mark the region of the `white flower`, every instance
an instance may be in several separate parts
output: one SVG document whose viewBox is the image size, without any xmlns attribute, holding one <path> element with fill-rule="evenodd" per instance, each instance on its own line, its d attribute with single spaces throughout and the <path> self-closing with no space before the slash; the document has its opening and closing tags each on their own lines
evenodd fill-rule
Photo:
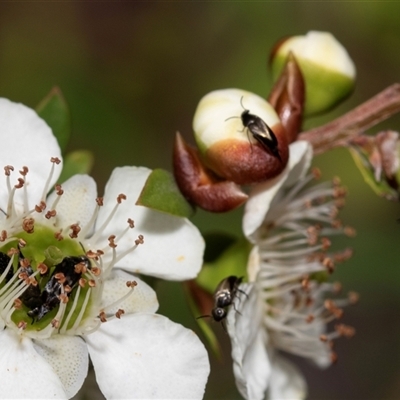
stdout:
<svg viewBox="0 0 400 400">
<path fill-rule="evenodd" d="M 337 358 L 331 347 L 333 339 L 339 336 L 352 336 L 355 329 L 341 324 L 336 325 L 334 332 L 326 333 L 326 323 L 342 316 L 342 306 L 356 299 L 353 294 L 350 299 L 332 300 L 324 296 L 329 293 L 336 293 L 340 286 L 326 282 L 329 274 L 333 271 L 334 264 L 349 257 L 349 250 L 342 253 L 328 253 L 329 243 L 327 236 L 343 232 L 352 233 L 350 229 L 343 229 L 336 219 L 338 209 L 343 203 L 344 190 L 336 180 L 331 188 L 328 184 L 320 184 L 314 187 L 306 186 L 315 176 L 305 175 L 312 158 L 311 145 L 300 141 L 290 145 L 289 166 L 279 177 L 255 187 L 246 205 L 243 223 L 244 233 L 254 245 L 249 258 L 248 267 L 249 283 L 240 285 L 240 290 L 247 292 L 247 298 L 236 299 L 235 304 L 229 311 L 227 327 L 232 343 L 232 354 L 237 387 L 245 399 L 303 399 L 306 395 L 306 383 L 297 368 L 279 354 L 278 349 L 310 359 L 322 367 L 326 367 Z"/>
<path fill-rule="evenodd" d="M 87 175 L 74 176 L 47 197 L 61 171 L 61 156 L 59 147 L 49 127 L 31 109 L 0 98 L 0 136 L 3 144 L 0 148 L 0 159 L 5 169 L 5 178 L 0 181 L 0 318 L 0 398 L 72 398 L 80 388 L 87 374 L 89 355 L 92 360 L 100 389 L 107 398 L 202 398 L 209 369 L 206 351 L 194 333 L 156 313 L 158 306 L 155 291 L 134 274 L 139 273 L 174 280 L 190 279 L 196 276 L 201 266 L 204 243 L 198 231 L 187 219 L 162 214 L 134 204 L 151 170 L 145 168 L 127 167 L 115 169 L 106 187 L 104 199 L 98 198 L 95 181 Z"/>
</svg>

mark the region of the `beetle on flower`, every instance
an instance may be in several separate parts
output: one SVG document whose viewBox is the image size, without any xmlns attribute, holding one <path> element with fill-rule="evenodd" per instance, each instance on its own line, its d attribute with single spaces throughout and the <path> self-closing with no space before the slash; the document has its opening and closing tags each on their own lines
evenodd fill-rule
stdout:
<svg viewBox="0 0 400 400">
<path fill-rule="evenodd" d="M 167 279 L 182 280 L 195 277 L 200 269 L 204 243 L 197 229 L 187 219 L 166 215 L 134 204 L 150 172 L 147 168 L 133 167 L 115 168 L 106 186 L 104 198 L 98 197 L 95 181 L 87 175 L 75 175 L 48 195 L 59 176 L 62 165 L 60 149 L 50 129 L 32 109 L 0 98 L 0 134 L 4 143 L 10 140 L 17 144 L 13 150 L 4 145 L 0 149 L 0 159 L 6 175 L 0 182 L 0 252 L 6 261 L 1 263 L 0 288 L 0 382 L 3 398 L 70 398 L 76 394 L 86 378 L 90 355 L 99 386 L 106 398 L 201 398 L 210 368 L 204 347 L 192 332 L 156 313 L 158 304 L 155 292 L 135 274 L 145 274 Z M 51 290 L 57 290 L 58 295 L 54 305 L 39 318 L 32 318 L 32 308 L 23 295 L 34 286 L 38 303 L 43 305 Z"/>
</svg>

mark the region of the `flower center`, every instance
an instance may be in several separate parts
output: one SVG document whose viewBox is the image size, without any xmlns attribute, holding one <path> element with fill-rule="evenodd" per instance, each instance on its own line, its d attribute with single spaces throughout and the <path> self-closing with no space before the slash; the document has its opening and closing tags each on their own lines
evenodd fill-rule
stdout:
<svg viewBox="0 0 400 400">
<path fill-rule="evenodd" d="M 33 209 L 29 209 L 29 185 L 27 180 L 28 168 L 23 166 L 17 183 L 13 188 L 9 180 L 14 168 L 10 166 L 5 167 L 5 171 L 8 194 L 7 207 L 0 209 L 0 328 L 8 327 L 29 337 L 43 339 L 55 334 L 81 335 L 96 330 L 100 323 L 123 314 L 123 310 L 119 310 L 113 315 L 107 314 L 107 310 L 115 309 L 134 289 L 136 282 L 127 282 L 127 292 L 115 303 L 103 306 L 102 301 L 102 293 L 105 280 L 116 263 L 144 241 L 141 235 L 128 246 L 117 252 L 117 243 L 134 225 L 133 220 L 128 219 L 126 227 L 105 238 L 103 232 L 109 225 L 116 211 L 126 196 L 122 194 L 118 195 L 114 207 L 101 226 L 94 229 L 99 211 L 103 204 L 103 198 L 92 199 L 98 203 L 90 219 L 83 227 L 77 222 L 67 226 L 60 225 L 57 213 L 57 207 L 64 192 L 60 185 L 55 185 L 56 200 L 48 207 L 46 203 L 46 194 L 58 159 L 52 159 L 53 166 L 44 188 L 40 202 Z M 23 190 L 22 203 L 21 196 L 15 194 Z"/>
<path fill-rule="evenodd" d="M 27 332 L 39 332 L 50 327 L 66 331 L 81 323 L 90 313 L 90 309 L 96 297 L 95 290 L 99 291 L 98 282 L 99 269 L 91 262 L 78 242 L 66 239 L 58 242 L 51 228 L 36 224 L 33 233 L 22 231 L 14 234 L 12 239 L 0 248 L 0 303 L 1 317 L 7 327 L 14 326 Z"/>
</svg>

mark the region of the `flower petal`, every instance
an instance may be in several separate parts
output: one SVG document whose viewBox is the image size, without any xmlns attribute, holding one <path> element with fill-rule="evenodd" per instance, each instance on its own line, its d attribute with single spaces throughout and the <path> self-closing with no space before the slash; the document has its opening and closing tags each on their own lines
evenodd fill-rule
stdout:
<svg viewBox="0 0 400 400">
<path fill-rule="evenodd" d="M 30 209 L 40 201 L 46 182 L 49 176 L 52 165 L 49 158 L 54 157 L 62 159 L 59 146 L 48 125 L 31 109 L 21 104 L 12 102 L 4 98 L 0 98 L 0 135 L 1 143 L 7 143 L 9 144 L 0 146 L 0 159 L 2 163 L 1 168 L 7 165 L 12 165 L 15 169 L 10 178 L 13 186 L 19 177 L 18 171 L 24 166 L 28 167 L 29 171 L 26 177 L 28 193 L 28 203 Z M 6 179 L 0 179 L 0 206 L 2 210 L 7 210 L 8 192 L 6 184 Z M 50 189 L 57 180 L 62 169 L 62 165 L 55 165 L 55 170 L 49 186 Z M 24 190 L 17 190 L 14 197 L 17 207 L 22 207 Z M 13 145 L 10 149 L 10 144 Z"/>
<path fill-rule="evenodd" d="M 202 398 L 209 371 L 209 364 L 206 350 L 201 342 L 193 332 L 157 314 L 134 314 L 123 316 L 120 320 L 115 320 L 102 324 L 100 329 L 87 337 L 89 351 L 94 367 L 98 384 L 107 399 L 183 399 Z"/>
<path fill-rule="evenodd" d="M 57 335 L 45 340 L 34 340 L 34 349 L 44 358 L 53 369 L 60 379 L 68 398 L 73 397 L 82 386 L 88 372 L 88 352 L 86 344 L 80 337 L 74 336 Z"/>
<path fill-rule="evenodd" d="M 106 186 L 103 206 L 100 211 L 97 223 L 97 229 L 105 220 L 116 203 L 116 198 L 121 192 L 127 196 L 127 200 L 123 201 L 109 224 L 102 233 L 104 240 L 114 233 L 119 232 L 127 226 L 127 219 L 132 218 L 135 223 L 135 228 L 130 230 L 118 243 L 118 250 L 123 251 L 131 246 L 139 234 L 144 235 L 144 244 L 134 251 L 130 253 L 117 263 L 117 267 L 136 273 L 142 273 L 172 280 L 183 280 L 195 278 L 201 267 L 204 248 L 204 241 L 197 228 L 186 219 L 166 214 L 144 207 L 135 205 L 137 199 L 151 170 L 141 167 L 122 167 L 114 170 Z"/>
<path fill-rule="evenodd" d="M 89 175 L 75 175 L 62 184 L 62 188 L 63 192 L 56 206 L 57 214 L 57 226 L 66 227 L 79 222 L 80 228 L 85 228 L 92 216 L 96 205 L 95 199 L 97 198 L 97 187 L 95 181 Z M 51 206 L 58 196 L 53 192 L 49 197 L 47 201 L 49 208 Z"/>
<path fill-rule="evenodd" d="M 267 395 L 267 399 L 274 400 L 298 400 L 305 399 L 307 395 L 307 385 L 301 373 L 295 365 L 277 354 L 274 360 L 271 377 Z"/>
<path fill-rule="evenodd" d="M 0 332 L 0 377 L 1 397 L 9 399 L 67 399 L 67 395 L 64 391 L 63 386 L 57 374 L 50 365 L 35 349 L 32 340 L 26 337 L 17 335 L 12 329 L 6 329 Z"/>
<path fill-rule="evenodd" d="M 258 298 L 255 286 L 250 284 L 241 284 L 240 289 L 247 293 L 248 298 L 239 301 L 235 301 L 235 307 L 231 307 L 228 313 L 227 330 L 231 339 L 233 366 L 236 384 L 239 391 L 245 399 L 256 400 L 265 398 L 265 394 L 271 374 L 271 365 L 266 346 L 267 339 L 265 330 L 261 328 L 262 318 L 262 303 Z"/>
<path fill-rule="evenodd" d="M 256 237 L 256 231 L 262 224 L 270 208 L 272 202 L 279 191 L 282 187 L 291 184 L 302 176 L 307 170 L 310 164 L 312 156 L 312 150 L 310 144 L 304 141 L 298 141 L 293 143 L 289 147 L 290 154 L 288 164 L 285 170 L 275 178 L 255 186 L 250 193 L 249 198 L 246 204 L 243 220 L 243 232 L 250 241 L 254 242 Z"/>
<path fill-rule="evenodd" d="M 132 277 L 132 275 L 124 271 L 116 269 L 113 269 L 104 284 L 102 299 L 103 307 L 105 307 L 116 302 L 129 291 L 125 283 L 133 279 L 138 283 L 131 295 L 120 303 L 116 303 L 114 309 L 107 309 L 107 313 L 114 314 L 119 309 L 123 309 L 126 314 L 142 312 L 153 313 L 157 311 L 159 305 L 155 291 L 142 280 L 137 277 Z"/>
</svg>

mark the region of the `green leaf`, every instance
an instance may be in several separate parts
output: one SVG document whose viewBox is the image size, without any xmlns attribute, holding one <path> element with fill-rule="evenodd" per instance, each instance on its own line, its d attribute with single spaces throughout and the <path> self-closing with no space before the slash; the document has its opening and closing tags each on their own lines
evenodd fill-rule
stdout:
<svg viewBox="0 0 400 400">
<path fill-rule="evenodd" d="M 361 151 L 361 149 L 354 147 L 349 148 L 350 154 L 351 154 L 356 165 L 360 171 L 365 181 L 373 190 L 379 196 L 389 200 L 395 201 L 399 201 L 399 193 L 387 183 L 387 181 L 383 179 L 380 182 L 376 181 L 373 171 L 373 169 L 369 162 L 366 154 Z"/>
<path fill-rule="evenodd" d="M 190 217 L 194 211 L 191 205 L 186 200 L 180 192 L 171 173 L 162 169 L 155 169 L 149 176 L 136 203 L 138 205 L 144 206 L 155 210 L 181 217 Z"/>
<path fill-rule="evenodd" d="M 71 124 L 69 108 L 59 88 L 55 86 L 44 99 L 40 102 L 36 108 L 38 115 L 49 125 L 58 141 L 61 150 L 65 150 L 67 144 L 71 133 Z"/>
<path fill-rule="evenodd" d="M 210 293 L 214 293 L 216 286 L 225 278 L 232 275 L 240 277 L 246 276 L 246 269 L 248 258 L 252 245 L 244 238 L 238 240 L 224 250 L 217 259 L 212 262 L 206 262 L 196 280 L 199 285 Z"/>
<path fill-rule="evenodd" d="M 78 150 L 68 153 L 64 158 L 64 163 L 62 172 L 58 182 L 62 183 L 74 175 L 79 174 L 88 174 L 91 170 L 94 163 L 94 159 L 93 155 L 90 151 L 84 150 Z"/>
</svg>

